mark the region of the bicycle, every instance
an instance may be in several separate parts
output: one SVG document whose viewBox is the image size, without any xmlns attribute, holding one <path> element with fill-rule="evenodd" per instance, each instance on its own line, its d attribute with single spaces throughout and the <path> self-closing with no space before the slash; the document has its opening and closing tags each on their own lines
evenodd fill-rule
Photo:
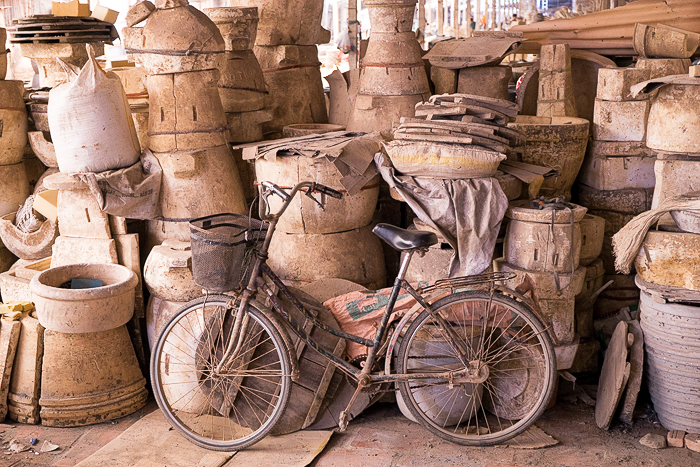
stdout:
<svg viewBox="0 0 700 467">
<path fill-rule="evenodd" d="M 239 290 L 229 295 L 208 295 L 185 304 L 162 329 L 151 358 L 151 377 L 156 400 L 171 425 L 196 445 L 215 450 L 240 450 L 262 440 L 279 419 L 288 404 L 291 382 L 299 373 L 288 332 L 292 331 L 358 384 L 346 410 L 340 413 L 339 427 L 342 432 L 348 425 L 348 412 L 359 393 L 366 388 L 394 384 L 399 397 L 416 420 L 433 433 L 452 442 L 475 447 L 502 443 L 525 431 L 545 410 L 553 393 L 556 379 L 556 359 L 548 331 L 534 312 L 534 307 L 524 295 L 497 284 L 514 276 L 502 272 L 442 280 L 417 290 L 403 279 L 413 254 L 421 254 L 439 240 L 433 232 L 411 231 L 380 223 L 372 231 L 393 247 L 405 253 L 374 339 L 367 339 L 335 329 L 316 320 L 266 264 L 268 248 L 279 219 L 300 190 L 317 201 L 313 193 L 340 198 L 342 193 L 314 182 L 301 182 L 288 193 L 270 182 L 261 183 L 260 221 L 233 215 L 232 219 L 249 221 L 249 227 L 239 226 L 238 250 L 233 260 L 210 254 L 209 258 L 220 265 L 197 262 L 195 235 L 199 246 L 219 248 L 221 238 L 202 240 L 212 229 L 211 218 L 192 226 L 193 267 L 197 283 L 221 292 L 232 284 L 221 280 L 221 267 L 235 263 L 233 282 L 242 284 Z M 369 347 L 364 367 L 358 368 L 320 347 L 291 316 L 280 295 L 321 330 Z M 407 292 L 419 303 L 389 331 L 389 319 L 401 289 Z M 269 196 L 281 197 L 279 211 L 271 214 Z M 231 222 L 222 223 L 224 229 L 233 228 Z M 267 308 L 261 304 L 267 299 L 272 305 Z"/>
</svg>

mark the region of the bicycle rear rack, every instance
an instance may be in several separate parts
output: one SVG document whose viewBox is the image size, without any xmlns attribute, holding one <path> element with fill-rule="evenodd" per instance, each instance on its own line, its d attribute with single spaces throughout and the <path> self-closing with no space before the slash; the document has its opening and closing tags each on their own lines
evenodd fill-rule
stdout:
<svg viewBox="0 0 700 467">
<path fill-rule="evenodd" d="M 491 286 L 496 282 L 506 281 L 515 278 L 517 274 L 510 272 L 494 272 L 490 273 L 485 273 L 477 275 L 452 278 L 438 280 L 433 284 L 418 290 L 420 294 L 426 293 L 443 288 L 459 288 L 473 286 L 481 284 L 491 284 Z"/>
</svg>

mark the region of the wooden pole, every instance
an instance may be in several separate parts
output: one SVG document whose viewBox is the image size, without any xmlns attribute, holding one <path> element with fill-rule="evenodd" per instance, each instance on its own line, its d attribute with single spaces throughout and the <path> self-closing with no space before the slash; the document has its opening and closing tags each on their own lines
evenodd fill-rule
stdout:
<svg viewBox="0 0 700 467">
<path fill-rule="evenodd" d="M 471 0 L 467 0 L 466 4 L 465 17 L 464 15 L 465 21 L 466 25 L 467 23 L 466 32 L 466 37 L 471 37 L 472 35 L 471 24 L 471 19 L 472 15 L 471 13 L 472 9 Z"/>
<path fill-rule="evenodd" d="M 437 5 L 437 36 L 444 36 L 444 9 L 443 0 L 438 0 Z"/>
<path fill-rule="evenodd" d="M 418 0 L 418 27 L 421 32 L 422 36 L 421 43 L 421 47 L 424 47 L 425 42 L 425 38 L 427 34 L 426 29 L 426 23 L 425 4 L 425 0 Z"/>
<path fill-rule="evenodd" d="M 358 37 L 358 26 L 359 24 L 357 20 L 357 4 L 358 0 L 348 0 L 348 32 L 351 45 L 352 48 L 349 54 L 349 69 L 356 69 L 358 66 L 359 53 L 358 48 L 359 44 Z"/>
<path fill-rule="evenodd" d="M 460 36 L 460 32 L 459 27 L 460 29 L 459 18 L 459 0 L 453 0 L 452 13 L 452 24 L 454 32 L 454 37 L 458 39 Z"/>
</svg>

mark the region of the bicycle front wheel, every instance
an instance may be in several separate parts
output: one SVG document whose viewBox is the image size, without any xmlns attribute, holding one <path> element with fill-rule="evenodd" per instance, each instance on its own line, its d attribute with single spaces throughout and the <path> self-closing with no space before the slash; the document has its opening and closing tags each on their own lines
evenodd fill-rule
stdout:
<svg viewBox="0 0 700 467">
<path fill-rule="evenodd" d="M 525 431 L 544 411 L 553 393 L 556 379 L 556 359 L 551 341 L 543 325 L 526 306 L 512 298 L 499 293 L 492 294 L 485 291 L 468 291 L 453 294 L 436 302 L 432 307 L 441 319 L 435 318 L 425 310 L 415 318 L 402 340 L 397 357 L 397 373 L 409 375 L 407 382 L 399 383 L 400 394 L 413 417 L 431 431 L 446 440 L 465 445 L 484 446 L 502 443 Z M 422 379 L 409 377 L 419 374 L 428 375 Z M 430 378 L 431 374 L 441 374 L 441 377 Z"/>
<path fill-rule="evenodd" d="M 158 337 L 151 360 L 151 376 L 155 398 L 170 424 L 196 445 L 209 449 L 224 451 L 240 450 L 262 440 L 279 419 L 286 407 L 291 387 L 291 366 L 284 341 L 278 329 L 262 312 L 250 305 L 246 311 L 249 320 L 242 335 L 232 335 L 236 310 L 227 307 L 230 296 L 210 296 L 193 300 L 182 307 L 171 319 Z M 230 340 L 241 344 L 236 352 L 230 355 L 221 372 L 215 373 Z"/>
</svg>

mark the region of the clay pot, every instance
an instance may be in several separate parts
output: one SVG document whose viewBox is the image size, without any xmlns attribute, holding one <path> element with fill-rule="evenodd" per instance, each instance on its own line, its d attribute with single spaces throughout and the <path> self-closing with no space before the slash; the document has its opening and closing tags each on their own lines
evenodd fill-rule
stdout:
<svg viewBox="0 0 700 467">
<path fill-rule="evenodd" d="M 385 282 L 385 273 L 384 258 L 380 241 L 371 231 L 369 227 L 339 233 L 323 234 L 287 234 L 281 232 L 273 237 L 270 246 L 268 263 L 278 276 L 291 285 L 300 286 L 324 278 L 340 278 L 355 282 L 373 290 L 381 288 Z"/>
<path fill-rule="evenodd" d="M 220 31 L 225 42 L 225 50 L 229 51 L 234 50 L 243 50 L 252 49 L 255 44 L 259 19 L 258 18 L 258 10 L 257 5 L 252 7 L 228 7 L 206 8 L 202 10 L 214 23 Z"/>
<path fill-rule="evenodd" d="M 36 275 L 29 284 L 33 295 L 39 321 L 47 329 L 65 333 L 92 333 L 114 329 L 125 324 L 133 316 L 135 288 L 138 283 L 138 279 L 132 270 L 120 265 L 93 263 L 53 267 Z M 101 280 L 104 285 L 85 289 L 64 289 L 60 285 L 78 278 Z"/>
<path fill-rule="evenodd" d="M 700 87 L 693 85 L 675 85 L 671 84 L 660 88 L 656 97 L 652 102 L 647 127 L 647 146 L 651 148 L 670 152 L 691 153 L 700 153 Z"/>
<path fill-rule="evenodd" d="M 149 16 L 144 27 L 127 27 L 122 30 L 123 42 L 128 51 L 133 48 L 131 56 L 139 65 L 144 67 L 149 75 L 176 73 L 216 69 L 220 68 L 223 58 L 224 40 L 215 24 L 202 12 L 191 5 L 155 10 Z"/>
<path fill-rule="evenodd" d="M 370 95 L 405 95 L 426 93 L 430 90 L 424 65 L 421 58 L 421 48 L 413 32 L 373 32 L 368 44 L 366 53 L 362 60 L 362 69 L 360 77 L 359 93 Z"/>
<path fill-rule="evenodd" d="M 10 165 L 0 165 L 0 215 L 4 215 L 12 212 L 16 212 L 19 206 L 23 204 L 31 192 L 24 163 L 20 160 L 20 162 Z"/>
<path fill-rule="evenodd" d="M 192 273 L 192 254 L 189 242 L 182 242 L 175 240 L 168 240 L 161 245 L 153 248 L 149 254 L 144 267 L 144 281 L 151 295 L 163 300 L 185 302 L 192 300 L 202 295 L 202 287 L 196 285 Z"/>
<path fill-rule="evenodd" d="M 301 45 L 312 45 L 322 43 L 327 43 L 330 39 L 330 33 L 321 27 L 321 21 L 324 3 L 320 0 L 301 0 L 281 2 L 273 0 L 235 0 L 231 2 L 233 7 L 257 7 L 259 18 L 257 31 L 256 46 L 272 46 L 280 44 Z"/>
<path fill-rule="evenodd" d="M 2 130 L 0 133 L 0 165 L 9 165 L 18 163 L 22 160 L 27 142 L 27 135 L 28 125 L 27 114 L 23 98 L 24 88 L 24 84 L 22 81 L 10 80 L 0 80 L 0 102 L 2 102 L 2 107 L 0 110 L 0 119 L 3 123 Z"/>
<path fill-rule="evenodd" d="M 554 168 L 560 172 L 560 176 L 545 179 L 539 194 L 552 198 L 559 196 L 565 196 L 570 198 L 570 189 L 577 176 L 585 155 L 588 138 L 589 121 L 581 118 L 565 117 L 548 117 L 517 116 L 515 122 L 508 123 L 508 127 L 517 130 L 525 135 L 527 142 L 522 149 L 521 160 L 524 162 Z"/>
<path fill-rule="evenodd" d="M 649 292 L 641 292 L 641 326 L 644 333 L 645 355 L 645 372 L 654 409 L 664 427 L 670 430 L 681 430 L 693 433 L 700 431 L 700 397 L 697 393 L 697 376 L 700 365 L 698 354 L 700 347 L 700 322 L 697 306 L 691 305 L 667 303 L 657 303 Z"/>
<path fill-rule="evenodd" d="M 126 326 L 119 326 L 113 329 L 82 334 L 70 334 L 47 330 L 44 335 L 44 355 L 42 364 L 41 397 L 39 403 L 41 407 L 40 414 L 42 425 L 59 427 L 80 426 L 98 423 L 122 417 L 138 410 L 146 404 L 148 393 L 145 387 L 146 381 L 143 377 Z"/>
<path fill-rule="evenodd" d="M 654 284 L 677 287 L 693 290 L 700 290 L 700 235 L 683 232 L 668 232 L 651 230 L 647 233 L 642 247 L 635 260 L 635 268 L 640 277 L 644 280 Z"/>
<path fill-rule="evenodd" d="M 485 66 L 469 67 L 459 70 L 458 82 L 456 92 L 466 94 L 470 94 L 506 100 L 509 100 L 509 96 L 508 87 L 512 77 L 512 71 L 511 66 Z"/>
<path fill-rule="evenodd" d="M 50 131 L 48 120 L 48 104 L 36 103 L 31 103 L 27 105 L 29 110 L 29 114 L 34 122 L 34 126 L 36 130 L 41 131 L 47 133 Z"/>
<path fill-rule="evenodd" d="M 279 45 L 281 46 L 256 46 L 254 50 L 256 56 L 262 69 L 268 89 L 268 93 L 265 99 L 265 108 L 271 110 L 272 118 L 262 126 L 267 138 L 281 137 L 283 127 L 290 124 L 307 123 L 327 123 L 327 113 L 318 57 L 317 47 L 313 46 Z"/>
<path fill-rule="evenodd" d="M 283 135 L 285 138 L 290 137 L 294 137 L 305 136 L 315 134 L 322 134 L 345 130 L 344 125 L 330 124 L 322 124 L 312 123 L 310 124 L 296 124 L 286 125 L 283 129 Z"/>
<path fill-rule="evenodd" d="M 379 193 L 379 178 L 375 177 L 358 193 L 353 196 L 344 195 L 342 199 L 337 199 L 326 196 L 324 209 L 306 196 L 297 196 L 279 220 L 278 231 L 292 233 L 322 234 L 347 231 L 367 226 L 370 222 L 375 210 Z M 255 169 L 258 181 L 270 181 L 282 187 L 292 187 L 302 181 L 314 181 L 343 192 L 345 190 L 340 182 L 342 176 L 333 164 L 324 158 L 311 158 L 300 156 L 279 157 L 273 162 L 261 158 L 256 160 Z M 270 198 L 271 208 L 275 213 L 281 206 L 281 200 Z"/>
<path fill-rule="evenodd" d="M 266 90 L 265 82 L 262 70 L 252 50 L 226 52 L 221 70 L 221 76 L 218 86 L 224 112 L 245 112 L 263 109 Z"/>
</svg>

